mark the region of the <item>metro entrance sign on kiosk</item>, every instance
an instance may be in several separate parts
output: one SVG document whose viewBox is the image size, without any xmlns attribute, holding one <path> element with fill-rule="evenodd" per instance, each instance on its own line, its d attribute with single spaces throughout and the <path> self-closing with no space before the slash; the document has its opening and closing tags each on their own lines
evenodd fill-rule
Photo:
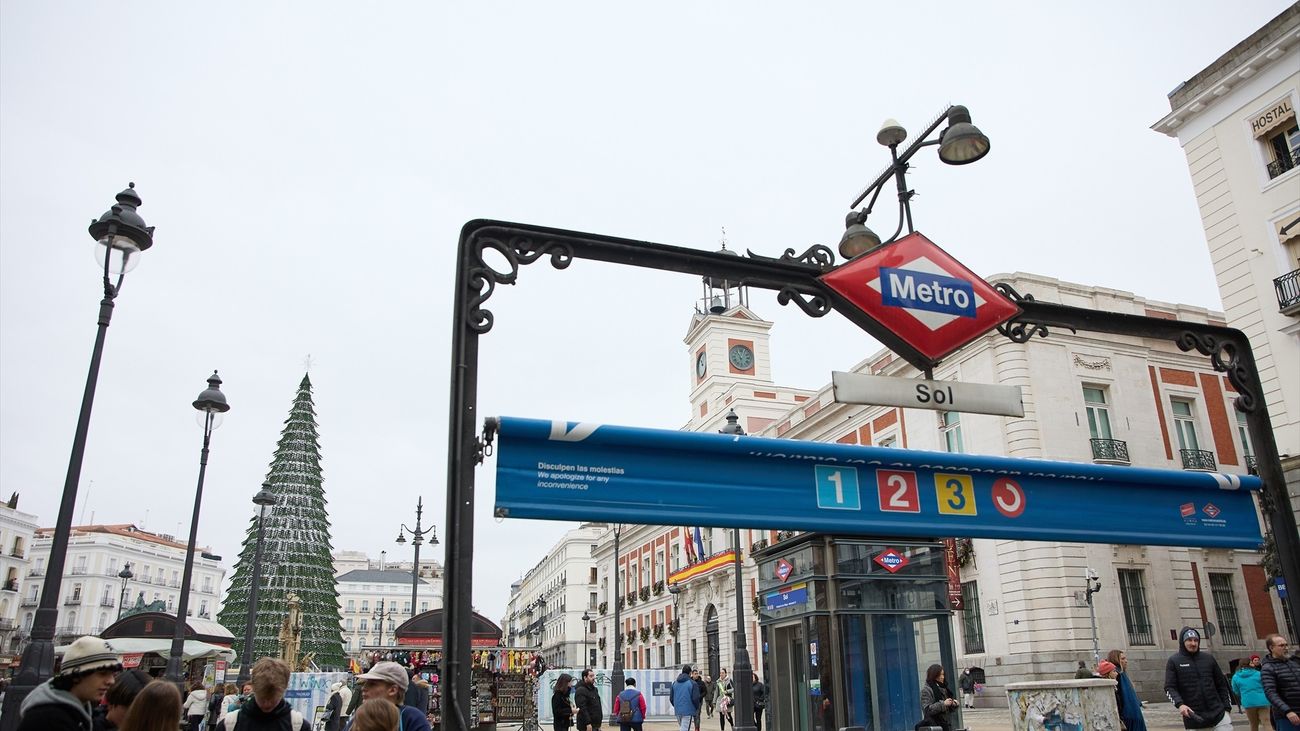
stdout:
<svg viewBox="0 0 1300 731">
<path fill-rule="evenodd" d="M 924 236 L 919 231 L 865 254 L 823 275 L 821 281 L 932 361 L 937 361 L 1021 312 L 1019 307 Z"/>
</svg>

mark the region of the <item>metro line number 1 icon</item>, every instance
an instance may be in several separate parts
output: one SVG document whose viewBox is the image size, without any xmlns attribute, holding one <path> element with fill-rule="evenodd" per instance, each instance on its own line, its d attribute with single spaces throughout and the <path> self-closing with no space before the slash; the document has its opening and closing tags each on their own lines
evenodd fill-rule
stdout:
<svg viewBox="0 0 1300 731">
<path fill-rule="evenodd" d="M 857 468 L 828 465 L 815 465 L 815 473 L 818 507 L 824 509 L 861 510 L 861 502 Z"/>
</svg>

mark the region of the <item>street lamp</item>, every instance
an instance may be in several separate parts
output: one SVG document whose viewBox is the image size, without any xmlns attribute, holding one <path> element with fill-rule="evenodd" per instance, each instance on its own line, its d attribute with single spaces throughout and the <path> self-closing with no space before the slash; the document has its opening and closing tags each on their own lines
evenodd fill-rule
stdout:
<svg viewBox="0 0 1300 731">
<path fill-rule="evenodd" d="M 378 623 L 379 629 L 379 646 L 383 646 L 385 622 L 396 613 L 396 608 L 390 608 L 385 612 L 385 599 L 381 598 L 372 617 Z"/>
<path fill-rule="evenodd" d="M 243 645 L 241 649 L 240 669 L 236 683 L 241 689 L 250 679 L 252 648 L 254 640 L 254 629 L 258 607 L 258 593 L 260 582 L 260 567 L 262 554 L 265 522 L 271 508 L 277 501 L 271 490 L 271 482 L 263 482 L 261 490 L 253 497 L 253 502 L 258 508 L 258 518 L 257 537 L 251 577 Z"/>
<path fill-rule="evenodd" d="M 910 166 L 909 161 L 922 147 L 939 145 L 938 156 L 942 162 L 952 165 L 964 165 L 977 161 L 986 155 L 990 148 L 990 141 L 972 122 L 967 107 L 955 105 L 949 107 L 931 123 L 921 136 L 900 154 L 897 147 L 907 138 L 907 131 L 895 120 L 887 118 L 877 135 L 877 143 L 890 148 L 892 162 L 853 202 L 849 208 L 857 207 L 869 194 L 872 198 L 864 209 L 850 212 L 846 217 L 846 228 L 839 246 L 839 253 L 846 259 L 851 259 L 897 239 L 905 222 L 909 233 L 913 232 L 910 201 L 916 192 L 908 189 L 905 176 Z M 894 235 L 883 242 L 877 234 L 865 225 L 883 187 L 891 178 L 895 179 L 899 204 L 899 223 Z M 948 125 L 939 135 L 937 139 L 927 140 L 946 121 Z"/>
<path fill-rule="evenodd" d="M 424 540 L 424 535 L 429 535 L 428 543 L 432 546 L 440 544 L 436 534 L 436 527 L 431 525 L 428 529 L 422 529 L 421 523 L 422 515 L 422 496 L 417 499 L 417 512 L 416 527 L 412 529 L 403 524 L 399 527 L 399 535 L 395 542 L 403 546 L 407 541 L 404 531 L 412 533 L 411 542 L 414 548 L 414 560 L 412 572 L 412 582 L 411 616 L 413 617 L 418 613 L 417 606 L 419 575 L 419 559 L 420 547 Z"/>
<path fill-rule="evenodd" d="M 583 624 L 583 651 L 582 660 L 580 664 L 584 667 L 588 667 L 588 660 L 589 654 L 588 650 L 589 630 L 591 618 L 589 611 L 584 610 L 581 620 Z"/>
<path fill-rule="evenodd" d="M 746 633 L 744 629 L 744 612 L 741 545 L 739 528 L 733 528 L 732 540 L 734 557 L 736 620 L 733 679 L 739 723 L 733 722 L 734 731 L 755 729 L 754 710 L 752 689 L 753 672 L 746 644 Z M 745 435 L 745 430 L 738 424 L 738 416 L 733 407 L 725 417 L 726 424 L 719 432 L 723 434 L 741 436 Z"/>
<path fill-rule="evenodd" d="M 123 569 L 118 573 L 118 577 L 122 579 L 122 585 L 117 616 L 117 619 L 120 620 L 123 612 L 128 585 L 128 581 L 134 576 L 130 569 L 132 563 L 126 562 Z"/>
<path fill-rule="evenodd" d="M 140 253 L 151 247 L 154 228 L 147 226 L 137 211 L 142 202 L 132 184 L 116 196 L 117 203 L 89 226 L 89 233 L 96 242 L 103 273 L 103 296 L 99 307 L 98 326 L 55 527 L 40 601 L 30 632 L 30 641 L 23 653 L 20 671 L 6 693 L 0 718 L 0 730 L 9 731 L 17 727 L 21 704 L 31 690 L 52 676 L 54 663 L 54 633 L 58 615 L 58 603 L 89 424 L 106 333 L 110 321 L 115 299 L 121 288 L 125 274 L 138 262 Z M 112 275 L 117 277 L 116 284 L 109 280 Z"/>
<path fill-rule="evenodd" d="M 674 643 L 674 664 L 678 665 L 681 663 L 680 652 L 681 645 L 680 640 L 680 636 L 681 626 L 678 605 L 681 589 L 678 583 L 670 583 L 668 589 L 673 601 L 673 622 L 677 623 L 676 632 L 672 632 Z M 672 628 L 670 623 L 670 632 Z"/>
<path fill-rule="evenodd" d="M 620 543 L 621 533 L 623 528 L 622 524 L 615 524 L 613 528 L 614 536 L 614 648 L 614 658 L 611 670 L 611 692 L 617 694 L 624 687 L 624 670 L 621 645 L 622 641 L 621 606 L 622 598 L 619 579 L 621 571 L 619 565 Z M 611 712 L 611 725 L 616 722 Z"/>
<path fill-rule="evenodd" d="M 183 648 L 187 623 L 188 603 L 191 587 L 198 526 L 210 441 L 213 430 L 220 424 L 221 415 L 230 410 L 225 395 L 220 391 L 221 380 L 215 370 L 207 380 L 208 388 L 201 392 L 192 405 L 197 410 L 203 434 L 199 471 L 181 587 L 174 630 L 167 666 L 164 677 L 168 681 L 179 683 L 185 679 L 183 667 Z"/>
<path fill-rule="evenodd" d="M 1102 585 L 1096 572 L 1089 567 L 1085 572 L 1086 600 L 1089 607 L 1094 658 L 1094 665 L 1100 664 L 1100 650 L 1093 595 L 1101 591 Z"/>
</svg>

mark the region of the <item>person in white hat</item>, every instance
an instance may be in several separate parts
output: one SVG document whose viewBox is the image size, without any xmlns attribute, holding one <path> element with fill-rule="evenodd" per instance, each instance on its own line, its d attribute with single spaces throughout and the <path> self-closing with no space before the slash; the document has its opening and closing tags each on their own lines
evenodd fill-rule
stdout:
<svg viewBox="0 0 1300 731">
<path fill-rule="evenodd" d="M 53 678 L 33 689 L 21 704 L 18 731 L 90 731 L 92 727 L 92 708 L 113 683 L 117 673 L 122 669 L 121 658 L 106 641 L 94 636 L 84 636 L 76 640 L 66 649 L 60 668 Z"/>
<path fill-rule="evenodd" d="M 377 663 L 367 672 L 357 676 L 357 680 L 362 683 L 362 695 L 365 700 L 378 699 L 388 700 L 399 708 L 402 731 L 432 731 L 425 710 L 404 705 L 404 698 L 411 680 L 405 668 L 397 662 L 385 661 Z"/>
</svg>

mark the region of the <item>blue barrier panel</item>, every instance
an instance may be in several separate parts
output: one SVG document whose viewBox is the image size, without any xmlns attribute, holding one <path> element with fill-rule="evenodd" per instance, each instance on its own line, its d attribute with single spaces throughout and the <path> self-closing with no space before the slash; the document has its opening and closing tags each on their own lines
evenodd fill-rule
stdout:
<svg viewBox="0 0 1300 731">
<path fill-rule="evenodd" d="M 1260 479 L 1251 476 L 984 456 L 504 417 L 500 419 L 497 450 L 496 511 L 504 517 L 805 530 L 888 537 L 945 536 L 1131 544 L 1255 548 L 1262 542 L 1251 491 L 1261 488 Z"/>
</svg>

